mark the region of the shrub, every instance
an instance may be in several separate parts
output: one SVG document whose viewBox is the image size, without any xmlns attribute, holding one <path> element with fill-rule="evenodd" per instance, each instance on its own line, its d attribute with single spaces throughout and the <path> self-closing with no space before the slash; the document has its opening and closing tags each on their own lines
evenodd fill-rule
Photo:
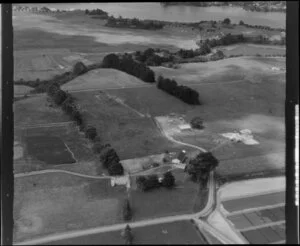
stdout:
<svg viewBox="0 0 300 246">
<path fill-rule="evenodd" d="M 165 173 L 162 181 L 162 186 L 169 188 L 170 188 L 174 187 L 175 183 L 175 178 L 171 172 L 169 171 Z"/>
<path fill-rule="evenodd" d="M 156 175 L 150 175 L 146 176 L 141 176 L 137 177 L 136 181 L 137 185 L 137 187 L 143 191 L 147 191 L 152 189 L 160 187 L 160 182 L 159 184 L 158 176 Z"/>
<path fill-rule="evenodd" d="M 107 146 L 103 148 L 100 154 L 100 159 L 103 164 L 104 167 L 107 168 L 109 167 L 112 162 L 117 162 L 117 164 L 120 160 L 115 150 L 110 146 Z"/>
<path fill-rule="evenodd" d="M 191 123 L 192 128 L 198 129 L 202 129 L 204 128 L 203 124 L 203 120 L 199 117 L 196 117 L 192 119 L 190 123 Z"/>
<path fill-rule="evenodd" d="M 78 62 L 74 65 L 73 70 L 73 75 L 76 75 L 77 76 L 82 74 L 86 72 L 87 72 L 87 67 L 83 64 L 85 63 L 79 62 Z"/>
<path fill-rule="evenodd" d="M 125 199 L 123 205 L 123 218 L 126 222 L 127 221 L 131 220 L 132 216 L 132 212 L 129 200 L 127 199 Z"/>
<path fill-rule="evenodd" d="M 86 130 L 85 129 L 85 134 L 86 138 L 88 138 L 92 140 L 94 140 L 97 135 L 97 131 L 95 127 L 91 126 L 88 126 Z"/>
<path fill-rule="evenodd" d="M 109 175 L 113 176 L 118 175 L 122 175 L 124 174 L 124 170 L 123 167 L 120 162 L 119 162 L 115 160 L 111 162 L 110 163 L 107 169 L 108 169 L 108 171 Z"/>
</svg>

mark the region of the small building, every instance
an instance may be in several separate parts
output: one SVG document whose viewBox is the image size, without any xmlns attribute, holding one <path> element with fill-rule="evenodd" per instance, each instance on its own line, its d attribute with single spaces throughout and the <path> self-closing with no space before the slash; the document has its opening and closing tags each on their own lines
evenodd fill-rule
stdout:
<svg viewBox="0 0 300 246">
<path fill-rule="evenodd" d="M 191 128 L 190 124 L 183 124 L 178 126 L 181 131 L 190 130 Z"/>
</svg>

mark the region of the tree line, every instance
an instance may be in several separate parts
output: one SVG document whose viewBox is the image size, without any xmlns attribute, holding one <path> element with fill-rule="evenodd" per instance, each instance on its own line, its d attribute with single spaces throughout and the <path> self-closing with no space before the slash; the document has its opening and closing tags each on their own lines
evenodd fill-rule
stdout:
<svg viewBox="0 0 300 246">
<path fill-rule="evenodd" d="M 105 56 L 103 60 L 102 67 L 105 68 L 113 68 L 127 73 L 143 80 L 144 82 L 153 83 L 155 82 L 155 75 L 153 71 L 144 64 L 139 62 L 135 61 L 130 54 L 126 54 L 121 56 L 119 56 L 115 54 L 110 54 L 106 56 Z"/>
<path fill-rule="evenodd" d="M 160 187 L 173 188 L 175 185 L 175 178 L 171 171 L 167 171 L 169 172 L 164 173 L 163 177 L 161 181 L 159 180 L 158 175 L 154 174 L 146 176 L 140 176 L 136 178 L 136 183 L 138 188 L 143 191 L 148 191 L 159 188 Z"/>
<path fill-rule="evenodd" d="M 198 92 L 186 86 L 178 85 L 176 81 L 172 79 L 165 78 L 159 75 L 157 83 L 157 88 L 158 88 L 165 91 L 170 94 L 177 97 L 183 101 L 189 104 L 196 105 L 200 105 L 199 96 Z"/>
<path fill-rule="evenodd" d="M 58 83 L 54 83 L 49 86 L 47 90 L 47 94 L 53 101 L 57 106 L 60 106 L 65 113 L 70 116 L 70 118 L 76 122 L 79 127 L 79 130 L 84 133 L 86 138 L 90 139 L 93 143 L 93 149 L 94 153 L 99 154 L 102 165 L 108 171 L 109 175 L 123 175 L 124 173 L 123 167 L 120 162 L 120 160 L 115 150 L 111 146 L 110 144 L 102 144 L 99 136 L 98 136 L 96 127 L 86 124 L 80 111 L 78 106 L 76 105 L 75 100 L 71 94 L 61 89 Z M 99 175 L 100 173 L 99 169 L 98 171 Z"/>
<path fill-rule="evenodd" d="M 129 28 L 143 29 L 152 30 L 162 29 L 164 27 L 164 23 L 160 21 L 154 20 L 140 20 L 137 18 L 129 19 L 131 18 L 122 18 L 120 15 L 119 18 L 116 18 L 112 16 L 109 16 L 107 20 L 106 26 L 110 27 Z"/>
<path fill-rule="evenodd" d="M 90 15 L 96 15 L 101 16 L 105 18 L 108 18 L 108 14 L 107 12 L 97 8 L 97 9 L 90 10 L 86 9 L 85 12 L 85 14 Z"/>
<path fill-rule="evenodd" d="M 174 61 L 174 55 L 170 54 L 168 53 L 170 52 L 163 51 L 159 49 L 158 49 L 149 48 L 144 51 L 136 51 L 134 54 L 135 59 L 140 62 L 144 63 L 148 66 L 160 66 L 165 62 L 170 62 Z M 157 55 L 157 53 L 164 53 L 164 55 Z"/>
</svg>

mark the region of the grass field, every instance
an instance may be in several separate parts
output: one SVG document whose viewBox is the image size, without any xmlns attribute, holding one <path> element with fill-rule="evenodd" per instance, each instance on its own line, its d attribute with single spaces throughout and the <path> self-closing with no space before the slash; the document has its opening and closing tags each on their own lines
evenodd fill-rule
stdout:
<svg viewBox="0 0 300 246">
<path fill-rule="evenodd" d="M 142 227 L 132 228 L 133 240 L 133 244 L 141 245 L 142 244 L 168 244 L 166 245 L 182 244 L 186 245 L 193 244 L 207 244 L 202 234 L 200 234 L 190 221 L 179 221 L 177 222 L 167 223 L 161 224 Z M 125 242 L 121 235 L 121 231 L 114 231 L 112 232 L 100 233 L 68 239 L 55 241 L 49 243 L 48 245 L 64 245 L 66 244 L 73 245 L 121 245 Z"/>
<path fill-rule="evenodd" d="M 45 135 L 38 135 L 40 136 L 36 136 L 28 137 L 26 138 L 26 142 L 27 146 L 28 154 L 47 164 L 64 164 L 73 163 L 76 161 L 75 160 L 72 156 L 73 153 L 70 152 L 64 142 L 58 137 L 53 137 Z"/>
<path fill-rule="evenodd" d="M 15 102 L 13 106 L 14 108 L 14 123 L 15 127 L 30 125 L 43 124 L 55 123 L 64 122 L 70 121 L 69 117 L 65 115 L 63 111 L 59 108 L 53 107 L 48 107 L 47 97 L 44 93 L 40 95 L 37 95 Z"/>
<path fill-rule="evenodd" d="M 243 57 L 236 57 L 212 62 L 200 63 L 191 63 L 181 64 L 179 68 L 175 69 L 162 67 L 151 67 L 157 76 L 161 75 L 170 78 L 174 78 L 178 83 L 183 84 L 194 84 L 211 83 L 215 82 L 222 83 L 246 79 L 244 78 L 251 80 L 250 75 L 257 74 L 265 77 L 274 75 L 278 75 L 278 72 L 272 71 L 272 67 L 270 61 L 274 64 L 275 62 L 279 67 L 285 68 L 285 58 L 277 58 Z"/>
<path fill-rule="evenodd" d="M 177 150 L 181 147 L 168 141 L 160 132 L 153 121 L 149 118 L 145 116 L 143 117 L 133 110 L 121 104 L 108 96 L 103 92 L 81 92 L 73 94 L 84 113 L 83 115 L 87 120 L 88 124 L 94 125 L 97 129 L 98 133 L 103 143 L 110 143 L 116 150 L 121 159 L 128 159 L 146 156 L 147 155 L 160 154 L 166 150 L 172 151 Z"/>
<path fill-rule="evenodd" d="M 88 141 L 78 130 L 75 126 L 69 125 L 61 126 L 21 129 L 15 129 L 15 143 L 18 143 L 22 148 L 23 155 L 14 160 L 14 172 L 16 173 L 55 168 L 56 169 L 61 169 L 94 175 L 96 174 L 96 166 L 100 164 L 96 157 L 91 150 L 91 145 Z M 34 139 L 34 142 L 28 142 L 28 138 Z M 75 164 L 68 164 L 71 160 Z M 39 141 L 35 140 L 39 137 Z M 67 165 L 59 165 L 60 163 Z M 53 165 L 47 165 L 47 163 L 51 164 Z"/>
<path fill-rule="evenodd" d="M 183 172 L 183 170 L 178 169 L 171 171 L 175 177 L 175 181 L 176 187 L 170 190 L 162 187 L 161 188 L 144 192 L 136 188 L 135 177 L 131 178 L 132 187 L 130 193 L 131 204 L 133 212 L 133 220 L 137 220 L 155 218 L 166 216 L 169 216 L 177 214 L 182 214 L 193 213 L 201 210 L 206 203 L 206 198 L 205 194 L 200 193 L 199 184 L 192 182 L 187 174 Z M 162 177 L 162 174 L 158 175 Z"/>
<path fill-rule="evenodd" d="M 118 70 L 112 69 L 96 69 L 89 72 L 83 75 L 78 77 L 64 85 L 62 87 L 63 90 L 73 91 L 79 90 L 96 89 L 119 88 L 121 88 L 150 85 L 133 76 Z"/>
<path fill-rule="evenodd" d="M 70 178 L 69 175 L 58 174 L 54 173 L 41 176 L 36 176 L 17 179 L 15 186 L 14 213 L 15 224 L 14 235 L 14 240 L 17 241 L 29 239 L 33 237 L 62 232 L 70 230 L 91 228 L 92 227 L 122 222 L 120 201 L 123 200 L 125 193 L 125 187 L 111 188 L 109 180 L 92 181 L 88 179 L 83 180 L 79 178 L 75 177 Z"/>
<path fill-rule="evenodd" d="M 21 96 L 27 94 L 32 90 L 33 90 L 33 88 L 28 86 L 20 85 L 14 85 L 14 96 Z"/>
<path fill-rule="evenodd" d="M 286 49 L 285 47 L 277 46 L 259 45 L 243 44 L 237 44 L 239 45 L 234 45 L 222 47 L 218 47 L 217 49 L 221 50 L 226 56 L 235 55 L 239 55 L 241 54 L 247 56 L 254 56 L 258 54 L 263 55 L 261 56 L 268 55 L 285 55 L 286 53 Z"/>
</svg>

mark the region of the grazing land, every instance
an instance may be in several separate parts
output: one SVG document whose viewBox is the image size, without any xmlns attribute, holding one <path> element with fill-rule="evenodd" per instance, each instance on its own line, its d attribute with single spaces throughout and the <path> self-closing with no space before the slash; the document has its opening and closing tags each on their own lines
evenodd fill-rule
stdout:
<svg viewBox="0 0 300 246">
<path fill-rule="evenodd" d="M 167 223 L 161 224 L 135 228 L 132 229 L 132 233 L 134 237 L 133 242 L 135 244 L 168 244 L 172 245 L 177 244 L 207 244 L 205 239 L 189 221 L 180 221 L 178 222 Z M 124 244 L 124 240 L 121 236 L 121 231 L 110 231 L 112 232 L 101 233 L 84 236 L 62 240 L 54 241 L 47 245 L 62 245 L 66 244 L 79 245 L 99 245 Z"/>
<path fill-rule="evenodd" d="M 106 93 L 102 92 L 81 92 L 73 94 L 84 113 L 83 115 L 87 120 L 88 124 L 94 125 L 103 143 L 110 143 L 116 150 L 121 159 L 128 159 L 155 154 L 160 154 L 166 150 L 172 151 L 180 149 L 180 146 L 169 141 L 162 135 L 151 118 L 137 114 L 135 111 L 119 103 L 112 98 L 108 97 Z"/>
<path fill-rule="evenodd" d="M 185 214 L 198 212 L 205 206 L 206 202 L 205 194 L 204 196 L 200 196 L 200 192 L 202 192 L 199 185 L 191 181 L 189 176 L 181 170 L 177 169 L 172 171 L 172 172 L 175 177 L 176 183 L 175 181 L 176 186 L 172 189 L 168 189 L 162 187 L 158 189 L 144 192 L 136 188 L 135 177 L 131 178 L 131 183 L 132 188 L 130 192 L 130 199 L 132 204 L 132 208 L 134 212 L 133 220 L 149 219 L 180 214 Z"/>
<path fill-rule="evenodd" d="M 15 131 L 15 147 L 22 154 L 18 156 L 16 151 L 15 153 L 14 166 L 14 172 L 16 173 L 40 170 L 49 169 L 59 169 L 71 171 L 76 171 L 80 173 L 93 175 L 96 173 L 95 169 L 100 164 L 96 156 L 92 153 L 91 145 L 85 137 L 80 133 L 76 127 L 69 124 L 57 126 L 48 126 L 28 128 L 16 128 Z M 66 164 L 68 163 L 75 163 L 73 164 Z"/>
<path fill-rule="evenodd" d="M 120 201 L 124 198 L 125 191 L 122 187 L 112 188 L 109 180 L 102 180 L 96 181 L 76 177 L 65 174 L 52 173 L 54 174 L 48 174 L 40 175 L 17 179 L 15 186 L 14 213 L 15 224 L 14 235 L 14 240 L 18 241 L 49 234 L 63 232 L 70 230 L 88 228 L 103 225 L 118 223 L 122 222 Z"/>
<path fill-rule="evenodd" d="M 145 82 L 142 81 L 135 77 L 121 71 L 113 69 L 106 69 L 102 68 L 100 69 L 92 70 L 85 74 L 76 78 L 68 83 L 62 86 L 62 90 L 74 91 L 94 89 L 97 90 L 101 90 L 111 88 L 116 89 L 121 88 L 145 86 Z"/>
<path fill-rule="evenodd" d="M 54 107 L 50 107 L 45 94 L 35 95 L 15 102 L 13 106 L 14 108 L 14 123 L 15 127 L 19 127 L 31 125 L 46 124 L 65 122 L 70 121 L 69 117 L 62 112 L 60 108 Z"/>
</svg>

